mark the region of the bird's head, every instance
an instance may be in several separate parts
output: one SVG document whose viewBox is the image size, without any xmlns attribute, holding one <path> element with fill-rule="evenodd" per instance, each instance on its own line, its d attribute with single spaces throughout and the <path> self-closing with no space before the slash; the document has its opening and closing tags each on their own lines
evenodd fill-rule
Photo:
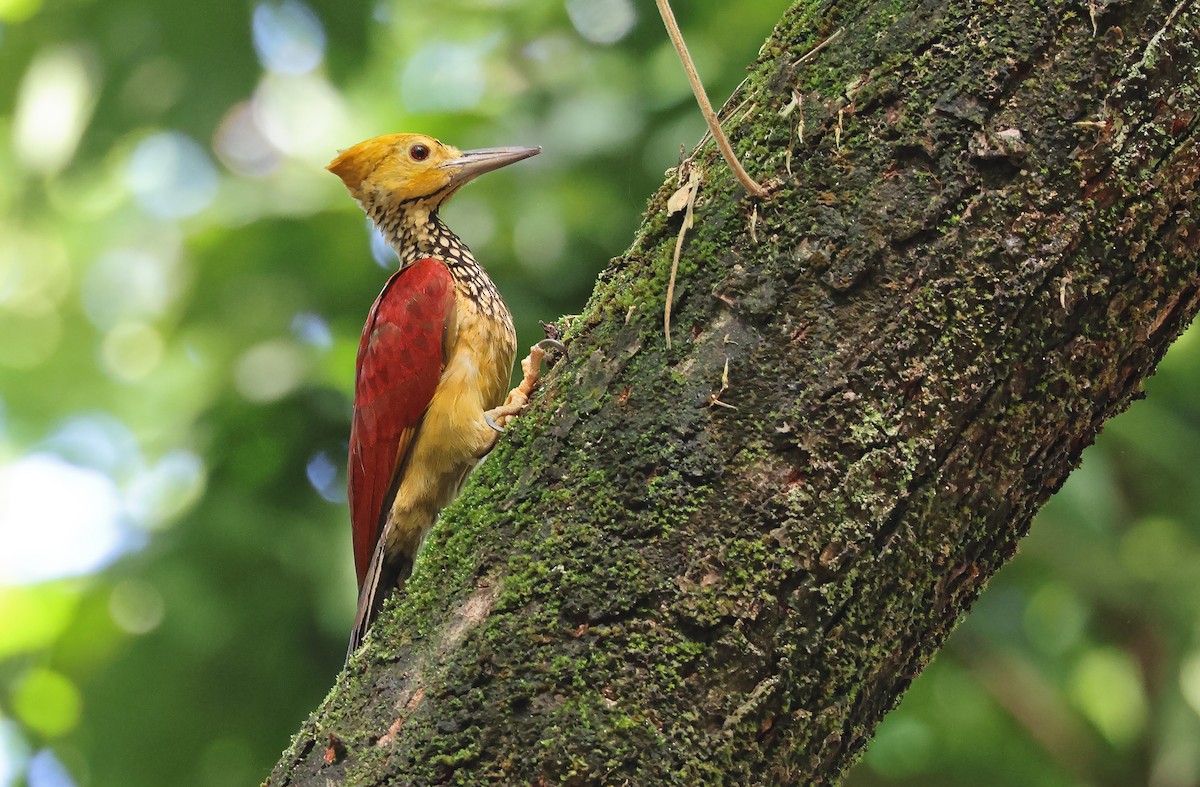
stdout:
<svg viewBox="0 0 1200 787">
<path fill-rule="evenodd" d="M 340 177 L 354 198 L 364 203 L 380 202 L 394 205 L 412 201 L 431 202 L 436 208 L 463 185 L 479 175 L 540 153 L 541 147 L 506 147 L 461 151 L 426 135 L 410 133 L 398 133 L 376 137 L 359 143 L 343 151 L 326 168 Z"/>
</svg>

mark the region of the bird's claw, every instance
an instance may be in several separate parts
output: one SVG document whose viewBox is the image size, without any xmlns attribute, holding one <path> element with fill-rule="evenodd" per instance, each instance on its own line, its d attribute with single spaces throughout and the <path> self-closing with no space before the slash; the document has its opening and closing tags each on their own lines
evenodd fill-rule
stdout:
<svg viewBox="0 0 1200 787">
<path fill-rule="evenodd" d="M 536 343 L 534 346 L 546 353 L 555 353 L 565 355 L 566 351 L 565 345 L 557 339 L 548 337 Z"/>
<path fill-rule="evenodd" d="M 523 380 L 509 394 L 504 404 L 484 413 L 484 419 L 487 425 L 497 433 L 505 432 L 501 422 L 506 422 L 523 412 L 540 378 L 541 364 L 547 355 L 565 353 L 565 347 L 562 342 L 555 338 L 547 338 L 531 346 L 529 355 L 522 361 Z"/>
</svg>

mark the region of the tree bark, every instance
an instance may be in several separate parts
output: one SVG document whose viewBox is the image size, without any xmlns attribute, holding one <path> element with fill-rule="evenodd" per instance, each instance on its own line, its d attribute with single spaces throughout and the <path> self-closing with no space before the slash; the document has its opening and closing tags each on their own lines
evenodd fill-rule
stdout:
<svg viewBox="0 0 1200 787">
<path fill-rule="evenodd" d="M 268 780 L 270 785 L 381 784 L 791 784 L 837 782 L 992 574 L 1012 556 L 1036 509 L 1058 488 L 1106 419 L 1124 409 L 1200 304 L 1196 185 L 1200 170 L 1200 11 L 1188 0 L 1035 1 L 805 0 L 787 12 L 723 116 L 751 175 L 777 185 L 773 200 L 747 199 L 709 143 L 694 158 L 703 178 L 679 265 L 671 350 L 663 343 L 662 308 L 681 216 L 666 214 L 673 179 L 655 195 L 633 246 L 601 275 L 589 305 L 567 330 L 569 356 L 550 373 L 531 410 L 514 425 L 431 534 L 401 603 L 389 606 L 363 650 L 298 735 Z M 804 55 L 841 28 L 845 31 L 813 57 Z"/>
</svg>

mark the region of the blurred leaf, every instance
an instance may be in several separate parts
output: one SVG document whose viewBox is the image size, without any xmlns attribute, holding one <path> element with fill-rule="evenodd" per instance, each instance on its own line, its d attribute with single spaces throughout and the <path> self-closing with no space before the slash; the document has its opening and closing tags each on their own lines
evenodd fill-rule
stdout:
<svg viewBox="0 0 1200 787">
<path fill-rule="evenodd" d="M 81 714 L 81 698 L 77 687 L 63 675 L 47 669 L 33 668 L 20 677 L 13 688 L 11 702 L 18 719 L 33 731 L 49 738 L 54 738 L 71 731 L 78 724 Z"/>
</svg>

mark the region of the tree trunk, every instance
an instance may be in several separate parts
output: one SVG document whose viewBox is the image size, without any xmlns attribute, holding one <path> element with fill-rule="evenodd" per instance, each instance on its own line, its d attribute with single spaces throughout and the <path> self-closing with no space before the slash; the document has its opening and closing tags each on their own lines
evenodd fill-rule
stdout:
<svg viewBox="0 0 1200 787">
<path fill-rule="evenodd" d="M 1196 184 L 1200 171 L 1200 11 L 1188 0 L 1073 0 L 802 2 L 787 12 L 724 117 L 751 175 L 777 185 L 773 200 L 747 199 L 709 143 L 695 158 L 703 178 L 680 260 L 671 349 L 664 343 L 662 309 L 681 216 L 666 213 L 673 179 L 651 201 L 644 226 L 629 251 L 603 272 L 589 305 L 567 330 L 569 354 L 431 534 L 401 604 L 390 606 L 363 651 L 302 729 L 268 784 L 795 784 L 837 781 L 994 572 L 1012 555 L 1038 507 L 1058 488 L 1106 419 L 1125 408 L 1200 303 Z"/>
</svg>

